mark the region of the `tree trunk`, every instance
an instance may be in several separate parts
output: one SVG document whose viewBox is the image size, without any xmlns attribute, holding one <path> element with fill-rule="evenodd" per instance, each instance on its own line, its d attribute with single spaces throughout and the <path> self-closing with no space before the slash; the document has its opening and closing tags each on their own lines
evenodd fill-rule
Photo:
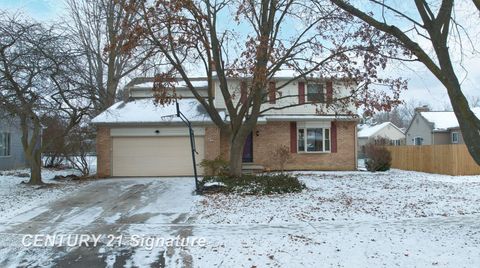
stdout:
<svg viewBox="0 0 480 268">
<path fill-rule="evenodd" d="M 242 125 L 235 134 L 231 134 L 230 141 L 230 160 L 229 164 L 230 166 L 229 171 L 229 175 L 235 177 L 239 177 L 242 175 L 243 153 L 244 145 L 249 133 L 251 132 L 253 127 L 249 125 Z"/>
<path fill-rule="evenodd" d="M 231 144 L 230 153 L 229 170 L 229 174 L 230 176 L 239 177 L 242 175 L 243 154 L 243 150 L 245 141 L 246 138 L 242 140 L 239 139 L 239 138 L 235 138 L 237 139 L 232 140 Z"/>
<path fill-rule="evenodd" d="M 30 169 L 31 173 L 30 178 L 28 184 L 33 185 L 39 185 L 43 184 L 42 178 L 41 175 L 41 154 L 40 150 L 36 149 L 34 149 L 31 157 L 30 158 Z"/>
<path fill-rule="evenodd" d="M 480 121 L 472 111 L 469 106 L 468 102 L 465 97 L 461 90 L 461 87 L 459 83 L 455 84 L 456 80 L 455 80 L 450 83 L 454 84 L 448 90 L 449 97 L 451 101 L 451 104 L 457 119 L 459 123 L 459 125 L 464 141 L 469 152 L 472 157 L 477 164 L 480 165 Z"/>
</svg>

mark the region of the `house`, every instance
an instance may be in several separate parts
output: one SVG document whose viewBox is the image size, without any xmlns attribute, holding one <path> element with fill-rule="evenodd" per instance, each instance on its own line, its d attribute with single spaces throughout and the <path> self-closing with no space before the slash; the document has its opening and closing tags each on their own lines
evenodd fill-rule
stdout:
<svg viewBox="0 0 480 268">
<path fill-rule="evenodd" d="M 352 84 L 344 81 L 308 80 L 293 80 L 288 76 L 277 76 L 268 84 L 274 94 L 268 94 L 268 102 L 261 108 L 268 110 L 258 118 L 258 124 L 247 139 L 242 156 L 246 166 L 253 165 L 272 170 L 277 168 L 271 157 L 274 150 L 280 146 L 289 146 L 292 158 L 284 167 L 289 170 L 355 170 L 357 163 L 356 157 L 357 123 L 356 108 L 352 105 L 334 109 L 333 104 L 327 105 L 326 99 L 345 96 L 351 91 Z M 125 89 L 125 100 L 115 104 L 92 120 L 97 129 L 97 173 L 99 177 L 120 176 L 180 176 L 193 174 L 188 130 L 176 114 L 175 104 L 155 105 L 153 97 L 153 78 L 138 78 L 129 83 Z M 181 80 L 175 84 L 177 94 L 183 97 L 178 101 L 180 109 L 192 124 L 195 134 L 195 142 L 198 162 L 202 159 L 213 159 L 219 156 L 228 158 L 228 136 L 213 123 L 204 109 Z M 214 95 L 214 103 L 224 121 L 229 121 L 228 113 L 217 80 L 209 87 L 204 77 L 192 78 L 194 85 L 202 96 Z M 244 98 L 247 85 L 241 78 L 230 78 L 228 81 L 234 103 L 239 103 Z M 309 101 L 314 99 L 318 100 L 318 104 L 305 104 L 305 100 Z M 284 109 L 274 109 L 274 107 L 292 106 Z M 276 89 L 279 84 L 286 85 Z"/>
<path fill-rule="evenodd" d="M 405 144 L 405 133 L 399 128 L 394 124 L 390 122 L 385 122 L 375 125 L 371 126 L 367 125 L 363 125 L 359 126 L 358 139 L 358 148 L 360 156 L 358 157 L 363 158 L 364 149 L 367 144 L 371 142 L 375 142 L 379 140 L 384 140 L 381 142 L 385 142 L 389 145 L 397 146 Z"/>
<path fill-rule="evenodd" d="M 406 145 L 422 145 L 445 144 L 464 144 L 463 138 L 459 126 L 459 124 L 454 112 L 444 111 L 431 111 L 426 107 L 420 107 L 415 109 L 415 114 L 406 132 Z M 471 109 L 480 118 L 480 107 Z"/>
<path fill-rule="evenodd" d="M 0 111 L 0 170 L 7 170 L 12 169 L 23 168 L 28 165 L 28 161 L 27 161 L 23 150 L 23 146 L 21 141 L 22 133 L 20 128 L 20 124 L 18 118 L 7 115 L 5 112 Z"/>
</svg>

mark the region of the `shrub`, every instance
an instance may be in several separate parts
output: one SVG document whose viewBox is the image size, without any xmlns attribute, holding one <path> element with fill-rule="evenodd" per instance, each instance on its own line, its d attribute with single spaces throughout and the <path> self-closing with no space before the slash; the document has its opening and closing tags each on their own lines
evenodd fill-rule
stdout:
<svg viewBox="0 0 480 268">
<path fill-rule="evenodd" d="M 273 150 L 273 151 L 271 155 L 272 157 L 271 159 L 274 165 L 277 166 L 282 173 L 284 172 L 286 163 L 291 160 L 291 156 L 290 149 L 288 146 L 282 145 L 277 147 Z"/>
<path fill-rule="evenodd" d="M 367 144 L 365 147 L 365 152 L 366 158 L 365 162 L 367 170 L 372 172 L 379 171 L 386 171 L 390 169 L 392 160 L 391 153 L 383 146 L 379 146 L 372 144 Z"/>
<path fill-rule="evenodd" d="M 223 175 L 228 169 L 228 161 L 224 160 L 221 156 L 217 156 L 215 159 L 211 160 L 203 159 L 199 165 L 203 168 L 204 168 L 205 174 L 212 176 Z"/>
<path fill-rule="evenodd" d="M 223 186 L 219 192 L 216 186 L 215 188 L 216 192 L 233 193 L 248 195 L 262 195 L 279 194 L 300 192 L 306 187 L 303 183 L 299 181 L 297 177 L 287 174 L 263 174 L 261 175 L 244 175 L 240 177 L 218 176 L 212 176 L 204 177 L 201 183 L 201 187 L 208 183 L 209 184 L 219 184 Z"/>
</svg>

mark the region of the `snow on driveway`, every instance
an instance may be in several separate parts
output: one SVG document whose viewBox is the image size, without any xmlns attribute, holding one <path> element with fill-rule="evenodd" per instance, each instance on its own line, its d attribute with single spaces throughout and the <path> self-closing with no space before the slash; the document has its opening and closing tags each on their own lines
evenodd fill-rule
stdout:
<svg viewBox="0 0 480 268">
<path fill-rule="evenodd" d="M 215 195 L 201 197 L 193 195 L 193 178 L 149 178 L 111 179 L 95 181 L 57 200 L 38 206 L 0 222 L 4 230 L 0 235 L 0 267 L 180 267 L 415 267 L 480 267 L 480 176 L 457 177 L 393 170 L 385 173 L 349 172 L 299 172 L 299 177 L 308 187 L 300 194 L 261 196 Z M 95 247 L 25 247 L 21 245 L 22 234 L 90 234 L 159 237 L 206 238 L 206 246 L 171 247 L 134 247 L 124 244 L 114 247 L 108 246 L 104 241 Z"/>
</svg>

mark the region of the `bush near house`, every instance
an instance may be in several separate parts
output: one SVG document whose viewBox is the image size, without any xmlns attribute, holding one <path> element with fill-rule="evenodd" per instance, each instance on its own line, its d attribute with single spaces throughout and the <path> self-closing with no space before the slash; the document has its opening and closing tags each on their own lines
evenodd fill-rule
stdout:
<svg viewBox="0 0 480 268">
<path fill-rule="evenodd" d="M 211 160 L 203 159 L 199 165 L 203 168 L 204 168 L 205 174 L 209 175 L 210 176 L 216 176 L 225 174 L 228 169 L 228 165 L 229 165 L 228 161 L 224 160 L 222 156 L 217 156 L 215 159 Z"/>
<path fill-rule="evenodd" d="M 214 191 L 209 191 L 207 187 L 205 193 L 217 192 L 226 193 L 231 193 L 245 195 L 263 195 L 280 194 L 301 192 L 306 186 L 298 180 L 298 178 L 289 174 L 263 174 L 259 175 L 244 175 L 241 177 L 217 176 L 208 176 L 203 179 L 201 183 L 201 187 L 215 185 Z"/>
<path fill-rule="evenodd" d="M 391 154 L 384 146 L 380 146 L 373 144 L 367 144 L 365 147 L 365 152 L 366 158 L 365 163 L 367 170 L 372 172 L 379 171 L 386 171 L 390 169 L 392 160 Z"/>
</svg>

